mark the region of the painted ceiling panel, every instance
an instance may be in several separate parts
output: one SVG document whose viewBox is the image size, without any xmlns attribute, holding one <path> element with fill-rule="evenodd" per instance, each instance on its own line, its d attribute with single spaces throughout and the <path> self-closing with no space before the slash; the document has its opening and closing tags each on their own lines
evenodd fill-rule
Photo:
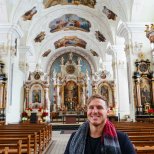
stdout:
<svg viewBox="0 0 154 154">
<path fill-rule="evenodd" d="M 81 31 L 89 32 L 90 30 L 91 25 L 90 22 L 83 18 L 81 18 L 76 15 L 71 14 L 68 14 L 64 15 L 62 17 L 58 18 L 51 22 L 50 22 L 49 26 L 50 30 L 51 33 L 62 30 L 83 30 Z"/>
<path fill-rule="evenodd" d="M 70 4 L 73 5 L 80 5 L 78 4 L 84 5 L 89 7 L 94 8 L 94 7 L 96 3 L 96 1 L 94 0 L 44 0 L 43 3 L 45 8 L 48 8 L 52 6 L 59 5 L 57 4 L 66 5 Z"/>
<path fill-rule="evenodd" d="M 75 36 L 69 36 L 65 37 L 59 40 L 54 43 L 56 50 L 58 48 L 70 46 L 77 46 L 82 48 L 86 48 L 86 44 L 88 44 L 83 40 Z"/>
</svg>

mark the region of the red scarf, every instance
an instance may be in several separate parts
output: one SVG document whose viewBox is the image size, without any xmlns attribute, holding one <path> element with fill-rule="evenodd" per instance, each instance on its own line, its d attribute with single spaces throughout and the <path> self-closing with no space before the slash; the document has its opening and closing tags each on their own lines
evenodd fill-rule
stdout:
<svg viewBox="0 0 154 154">
<path fill-rule="evenodd" d="M 104 148 L 105 154 L 121 154 L 120 146 L 119 143 L 116 130 L 113 124 L 108 120 L 107 119 L 103 130 L 103 134 L 101 140 L 104 145 Z"/>
</svg>

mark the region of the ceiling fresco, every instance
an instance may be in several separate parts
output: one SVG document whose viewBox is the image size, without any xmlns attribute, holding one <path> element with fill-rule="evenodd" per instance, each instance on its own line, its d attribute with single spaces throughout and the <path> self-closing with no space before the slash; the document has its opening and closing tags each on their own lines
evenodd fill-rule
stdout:
<svg viewBox="0 0 154 154">
<path fill-rule="evenodd" d="M 96 4 L 96 0 L 43 0 L 44 7 L 47 8 L 51 7 L 52 6 L 60 4 L 63 5 L 69 5 L 67 4 L 76 5 L 81 5 L 79 4 L 83 5 L 93 8 L 94 8 L 95 4 Z"/>
<path fill-rule="evenodd" d="M 91 31 L 90 30 L 91 25 L 90 22 L 83 18 L 78 17 L 77 15 L 71 14 L 66 14 L 62 16 L 63 17 L 58 18 L 51 22 L 50 22 L 49 26 L 50 30 L 51 33 L 62 30 L 79 30 L 87 32 Z"/>
<path fill-rule="evenodd" d="M 63 37 L 63 38 L 59 40 L 54 43 L 56 50 L 58 48 L 70 46 L 77 46 L 85 49 L 86 48 L 86 44 L 88 44 L 83 40 L 75 36 L 67 36 Z"/>
<path fill-rule="evenodd" d="M 116 39 L 114 38 L 117 31 L 118 22 L 121 21 L 127 17 L 127 12 L 130 16 L 130 12 L 125 8 L 131 6 L 131 3 L 127 1 L 115 0 L 65 0 L 31 0 L 27 2 L 24 0 L 6 0 L 7 8 L 9 17 L 8 18 L 12 23 L 16 24 L 20 27 L 24 34 L 22 40 L 17 44 L 25 45 L 28 50 L 28 56 L 27 60 L 30 65 L 31 70 L 35 69 L 35 65 L 37 64 L 37 61 L 41 62 L 45 65 L 47 65 L 51 58 L 55 56 L 55 53 L 61 54 L 61 51 L 66 50 L 74 49 L 82 53 L 87 53 L 90 58 L 94 61 L 100 58 L 105 61 L 105 56 L 108 44 L 114 44 Z M 43 66 L 44 69 L 47 66 Z"/>
</svg>

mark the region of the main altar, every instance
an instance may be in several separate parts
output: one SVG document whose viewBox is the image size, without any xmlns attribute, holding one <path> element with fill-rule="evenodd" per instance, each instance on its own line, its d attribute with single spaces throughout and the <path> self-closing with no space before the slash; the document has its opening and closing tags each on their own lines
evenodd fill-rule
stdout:
<svg viewBox="0 0 154 154">
<path fill-rule="evenodd" d="M 84 59 L 78 55 L 76 57 L 76 54 L 71 52 L 70 52 L 66 54 L 68 55 L 62 55 L 57 58 L 55 64 L 53 64 L 53 69 L 51 69 L 51 87 L 52 87 L 50 91 L 52 92 L 51 101 L 51 109 L 50 107 L 51 115 L 51 120 L 56 119 L 60 119 L 64 123 L 81 121 L 81 119 L 85 121 L 87 112 L 87 105 L 86 103 L 89 96 L 93 94 L 98 93 L 102 95 L 107 101 L 108 105 L 110 108 L 110 116 L 117 116 L 117 107 L 118 109 L 117 103 L 115 97 L 115 85 L 114 81 L 108 79 L 106 73 L 105 75 L 105 71 L 103 71 L 99 73 L 91 70 L 91 66 L 87 67 L 83 67 L 88 64 L 82 62 Z"/>
<path fill-rule="evenodd" d="M 81 59 L 82 58 L 78 57 L 77 62 L 73 61 L 73 54 L 71 53 L 69 53 L 69 57 L 67 61 L 63 58 L 65 57 L 61 57 L 60 62 L 60 72 L 57 73 L 55 69 L 54 70 L 52 74 L 52 78 L 54 90 L 53 97 L 54 102 L 53 106 L 52 111 L 57 112 L 57 111 L 61 111 L 64 113 L 72 114 L 75 113 L 80 110 L 80 111 L 85 109 L 83 108 L 86 108 L 86 100 L 88 97 L 88 93 L 89 75 L 87 70 L 86 69 L 86 73 L 81 72 Z"/>
</svg>

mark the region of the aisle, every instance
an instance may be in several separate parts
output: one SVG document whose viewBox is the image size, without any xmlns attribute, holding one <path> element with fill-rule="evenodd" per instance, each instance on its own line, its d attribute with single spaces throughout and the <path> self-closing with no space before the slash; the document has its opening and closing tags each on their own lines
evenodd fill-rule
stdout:
<svg viewBox="0 0 154 154">
<path fill-rule="evenodd" d="M 45 153 L 48 154 L 64 154 L 64 151 L 67 144 L 68 140 L 70 136 L 70 134 L 60 134 L 61 131 L 54 131 L 52 132 L 53 134 L 53 142 L 51 146 L 47 152 Z"/>
</svg>

